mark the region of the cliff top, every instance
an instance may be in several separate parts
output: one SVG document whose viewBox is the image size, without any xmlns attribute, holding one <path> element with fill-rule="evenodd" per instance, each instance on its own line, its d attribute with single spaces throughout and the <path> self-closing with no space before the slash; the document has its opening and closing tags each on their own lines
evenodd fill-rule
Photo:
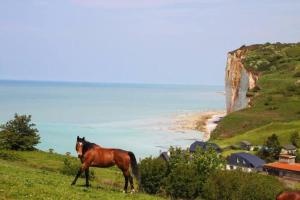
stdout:
<svg viewBox="0 0 300 200">
<path fill-rule="evenodd" d="M 233 51 L 229 52 L 229 54 L 242 53 L 241 60 L 247 71 L 255 72 L 259 77 L 255 87 L 247 92 L 247 97 L 251 97 L 251 107 L 228 114 L 219 124 L 212 134 L 212 139 L 223 138 L 230 138 L 245 134 L 246 133 L 255 129 L 266 126 L 270 124 L 285 122 L 289 122 L 295 120 L 300 120 L 300 43 L 287 44 L 277 43 L 273 44 L 268 43 L 264 44 L 258 44 L 247 46 L 243 46 Z M 286 134 L 290 134 L 289 129 L 282 129 L 281 124 L 274 130 L 278 130 L 278 133 Z M 261 142 L 266 138 L 253 133 L 252 137 L 259 137 Z M 274 133 L 273 129 L 272 131 L 266 131 L 266 135 Z"/>
<path fill-rule="evenodd" d="M 295 62 L 300 61 L 300 43 L 278 43 L 280 42 L 272 44 L 271 43 L 259 44 L 255 44 L 247 46 L 244 45 L 237 49 L 233 51 L 229 52 L 229 54 L 233 54 L 238 52 L 243 54 L 244 59 L 242 60 L 244 65 L 246 69 L 250 71 L 254 71 L 259 73 L 269 71 L 284 70 L 289 67 L 288 64 L 293 65 Z"/>
</svg>

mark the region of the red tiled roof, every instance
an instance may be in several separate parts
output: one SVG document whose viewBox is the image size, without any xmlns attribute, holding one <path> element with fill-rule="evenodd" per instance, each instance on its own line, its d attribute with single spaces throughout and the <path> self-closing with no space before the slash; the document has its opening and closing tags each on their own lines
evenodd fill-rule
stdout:
<svg viewBox="0 0 300 200">
<path fill-rule="evenodd" d="M 275 162 L 273 163 L 269 163 L 264 165 L 264 167 L 279 169 L 287 170 L 291 171 L 295 171 L 300 172 L 300 163 L 288 164 L 289 163 Z"/>
</svg>

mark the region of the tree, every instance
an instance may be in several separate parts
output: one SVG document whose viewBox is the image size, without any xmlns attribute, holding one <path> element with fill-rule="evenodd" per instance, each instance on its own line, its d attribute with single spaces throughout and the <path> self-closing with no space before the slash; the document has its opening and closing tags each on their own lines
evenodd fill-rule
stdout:
<svg viewBox="0 0 300 200">
<path fill-rule="evenodd" d="M 258 152 L 258 156 L 267 161 L 267 162 L 271 162 L 275 160 L 278 160 L 280 152 L 281 152 L 281 147 L 280 143 L 276 134 L 272 134 L 271 136 L 267 138 L 262 149 Z"/>
<path fill-rule="evenodd" d="M 290 137 L 290 141 L 292 144 L 298 148 L 300 147 L 300 137 L 298 132 L 296 131 L 292 133 Z"/>
<path fill-rule="evenodd" d="M 9 121 L 4 124 L 0 125 L 0 144 L 1 148 L 15 150 L 34 150 L 34 148 L 40 141 L 40 137 L 34 123 L 31 123 L 31 115 L 21 115 L 15 114 L 14 119 L 13 119 Z"/>
<path fill-rule="evenodd" d="M 168 195 L 174 198 L 189 199 L 195 198 L 201 194 L 203 186 L 207 179 L 209 175 L 217 170 L 224 168 L 224 162 L 223 158 L 218 155 L 215 150 L 211 149 L 207 151 L 203 151 L 201 148 L 197 148 L 195 152 L 191 153 L 187 150 L 182 150 L 179 148 L 171 148 L 170 151 L 169 170 L 169 174 L 166 179 L 165 184 L 165 189 Z"/>
</svg>

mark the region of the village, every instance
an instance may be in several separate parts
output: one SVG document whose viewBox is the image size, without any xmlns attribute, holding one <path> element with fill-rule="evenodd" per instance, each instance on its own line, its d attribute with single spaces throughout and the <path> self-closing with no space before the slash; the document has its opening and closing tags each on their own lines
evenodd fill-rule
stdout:
<svg viewBox="0 0 300 200">
<path fill-rule="evenodd" d="M 288 181 L 293 181 L 297 182 L 300 181 L 300 163 L 295 163 L 297 147 L 292 144 L 283 145 L 278 156 L 278 160 L 271 162 L 267 163 L 266 161 L 255 155 L 255 150 L 260 150 L 267 147 L 261 146 L 257 146 L 253 145 L 248 141 L 241 141 L 240 144 L 233 145 L 222 149 L 217 143 L 198 141 L 196 141 L 190 145 L 189 150 L 191 153 L 195 152 L 197 148 L 199 148 L 204 151 L 211 149 L 215 150 L 220 156 L 225 151 L 233 147 L 236 151 L 240 150 L 240 152 L 230 153 L 226 158 L 226 166 L 225 170 L 235 170 L 239 169 L 245 172 L 255 172 L 267 175 L 276 176 Z M 168 163 L 170 154 L 169 152 L 162 152 L 159 156 Z"/>
</svg>

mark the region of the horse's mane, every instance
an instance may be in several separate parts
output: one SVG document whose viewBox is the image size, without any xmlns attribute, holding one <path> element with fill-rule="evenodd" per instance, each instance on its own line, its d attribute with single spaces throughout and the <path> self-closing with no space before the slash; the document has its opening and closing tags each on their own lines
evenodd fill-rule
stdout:
<svg viewBox="0 0 300 200">
<path fill-rule="evenodd" d="M 95 143 L 87 142 L 89 141 L 84 141 L 83 143 L 83 147 L 82 154 L 84 155 L 89 149 L 93 148 L 96 144 Z"/>
</svg>

